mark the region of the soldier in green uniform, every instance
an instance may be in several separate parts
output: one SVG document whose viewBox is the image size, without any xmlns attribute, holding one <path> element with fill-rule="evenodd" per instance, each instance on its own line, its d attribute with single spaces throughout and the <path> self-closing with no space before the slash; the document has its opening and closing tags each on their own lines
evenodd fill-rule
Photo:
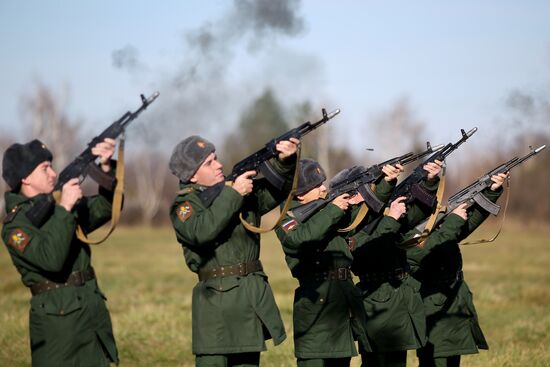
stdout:
<svg viewBox="0 0 550 367">
<path fill-rule="evenodd" d="M 298 279 L 300 285 L 295 291 L 293 310 L 295 354 L 298 366 L 307 367 L 349 366 L 351 357 L 357 355 L 354 340 L 359 340 L 363 347 L 368 348 L 366 333 L 366 320 L 359 289 L 354 285 L 350 268 L 356 246 L 360 246 L 363 235 L 346 237 L 346 233 L 339 233 L 338 229 L 348 226 L 353 218 L 352 207 L 362 201 L 362 197 L 358 194 L 353 195 L 343 194 L 303 222 L 299 222 L 290 211 L 276 231 L 285 253 L 287 263 L 294 277 Z M 327 192 L 323 183 L 326 177 L 322 168 L 315 160 L 305 159 L 300 162 L 300 169 L 298 186 L 292 208 L 317 200 Z M 376 191 L 379 196 L 385 188 L 388 196 L 392 192 L 387 182 L 398 175 L 401 169 L 386 165 L 383 169 L 390 177 L 379 184 Z M 353 176 L 359 167 L 343 170 L 331 180 L 331 187 L 338 181 Z"/>
<path fill-rule="evenodd" d="M 365 245 L 358 247 L 354 254 L 353 271 L 361 280 L 357 285 L 362 291 L 363 302 L 367 316 L 367 332 L 372 352 L 361 348 L 362 366 L 406 366 L 406 350 L 416 349 L 424 345 L 426 340 L 424 309 L 419 291 L 419 284 L 409 276 L 406 251 L 398 247 L 401 232 L 406 232 L 429 214 L 433 208 L 424 208 L 418 205 L 405 205 L 405 196 L 395 200 L 391 205 L 395 207 L 396 212 L 402 210 L 401 216 L 386 215 L 371 225 L 367 225 L 361 230 L 368 235 Z M 437 189 L 442 162 L 428 163 L 423 168 L 428 172 L 426 180 L 420 183 L 424 190 L 433 193 Z"/>
<path fill-rule="evenodd" d="M 32 223 L 27 216 L 33 205 L 43 194 L 50 194 L 54 189 L 56 174 L 52 167 L 52 154 L 40 141 L 34 140 L 25 144 L 13 144 L 4 152 L 2 176 L 12 190 L 5 193 L 6 213 L 2 233 L 3 240 L 25 286 L 29 287 L 32 294 L 29 317 L 30 331 L 30 343 L 33 366 L 108 366 L 111 362 L 118 363 L 118 357 L 109 313 L 106 306 L 105 297 L 98 286 L 94 270 L 91 266 L 91 248 L 76 238 L 75 231 L 78 224 L 87 234 L 107 222 L 111 218 L 112 187 L 106 188 L 100 187 L 98 196 L 83 197 L 78 178 L 68 181 L 62 188 L 60 200 L 53 207 L 42 225 Z M 92 148 L 92 153 L 100 157 L 100 165 L 104 175 L 112 175 L 110 158 L 114 152 L 115 142 L 110 138 Z"/>
<path fill-rule="evenodd" d="M 257 226 L 260 222 L 261 216 L 277 206 L 290 192 L 296 160 L 297 139 L 278 142 L 276 148 L 280 155 L 269 163 L 286 181 L 286 187 L 280 192 L 263 179 L 251 180 L 254 171 L 247 172 L 236 178 L 232 185 L 225 185 L 209 206 L 204 200 L 203 194 L 216 185 L 224 181 L 222 166 L 217 159 L 214 146 L 206 140 L 198 136 L 192 136 L 185 139 L 176 146 L 170 159 L 171 172 L 180 179 L 180 189 L 169 212 L 178 240 L 182 246 L 186 262 L 191 271 L 197 273 L 199 281 L 192 291 L 192 350 L 196 357 L 196 366 L 259 366 L 260 352 L 266 349 L 265 340 L 271 338 L 276 346 L 286 338 L 284 326 L 265 273 L 259 260 L 260 236 L 245 229 L 239 217 Z"/>
<path fill-rule="evenodd" d="M 488 217 L 489 213 L 476 204 L 468 208 L 466 204 L 462 204 L 444 219 L 440 226 L 429 235 L 423 245 L 414 247 L 408 250 L 408 258 L 413 276 L 421 283 L 420 292 L 423 298 L 426 316 L 428 343 L 417 351 L 421 367 L 459 367 L 461 355 L 478 353 L 478 349 L 489 349 L 480 327 L 471 292 L 463 277 L 462 260 L 459 243 L 470 234 Z M 491 177 L 493 183 L 490 188 L 482 194 L 494 203 L 502 193 L 502 184 L 508 175 L 500 174 Z M 414 234 L 415 229 L 407 235 Z"/>
</svg>

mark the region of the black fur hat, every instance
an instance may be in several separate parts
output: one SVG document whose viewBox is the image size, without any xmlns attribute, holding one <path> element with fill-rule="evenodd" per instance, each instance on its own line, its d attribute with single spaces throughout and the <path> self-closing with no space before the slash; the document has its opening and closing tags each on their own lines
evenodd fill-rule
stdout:
<svg viewBox="0 0 550 367">
<path fill-rule="evenodd" d="M 36 139 L 24 144 L 14 143 L 4 153 L 2 165 L 2 176 L 6 183 L 8 184 L 12 191 L 18 191 L 21 183 L 21 180 L 25 178 L 40 164 L 45 161 L 52 161 L 52 154 L 45 145 L 39 140 Z"/>
<path fill-rule="evenodd" d="M 319 186 L 326 180 L 326 176 L 324 171 L 317 161 L 310 159 L 302 159 L 299 164 L 300 164 L 299 174 L 298 179 L 298 186 L 296 191 L 296 195 L 302 195 L 315 188 Z"/>
<path fill-rule="evenodd" d="M 184 183 L 188 182 L 193 176 L 200 166 L 211 153 L 215 151 L 214 145 L 210 142 L 198 136 L 190 136 L 177 144 L 172 153 L 169 163 L 169 167 L 172 173 Z"/>
</svg>

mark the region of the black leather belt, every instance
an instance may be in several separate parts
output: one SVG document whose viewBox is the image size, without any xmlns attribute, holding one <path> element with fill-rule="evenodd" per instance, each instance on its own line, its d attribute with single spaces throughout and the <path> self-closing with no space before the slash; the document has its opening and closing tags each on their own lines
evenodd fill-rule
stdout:
<svg viewBox="0 0 550 367">
<path fill-rule="evenodd" d="M 30 286 L 30 288 L 32 295 L 37 295 L 49 291 L 49 290 L 62 288 L 70 286 L 83 286 L 86 282 L 95 278 L 95 273 L 93 267 L 90 267 L 85 270 L 72 272 L 64 283 L 58 283 L 53 281 L 47 280 Z"/>
<path fill-rule="evenodd" d="M 450 284 L 458 281 L 462 281 L 464 279 L 462 270 L 458 270 L 455 274 L 441 275 L 437 275 L 433 277 L 424 277 L 420 282 L 432 285 Z"/>
<path fill-rule="evenodd" d="M 199 279 L 200 281 L 204 281 L 213 278 L 221 278 L 231 276 L 245 276 L 251 273 L 264 270 L 260 261 L 261 260 L 253 260 L 253 261 L 231 265 L 226 265 L 213 268 L 204 269 L 200 269 L 198 273 Z"/>
<path fill-rule="evenodd" d="M 324 272 L 317 272 L 309 274 L 305 274 L 304 276 L 300 276 L 299 279 L 304 281 L 311 280 L 319 281 L 322 280 L 338 280 L 343 281 L 347 280 L 352 279 L 353 275 L 349 267 L 344 267 L 338 268 L 328 270 Z"/>
<path fill-rule="evenodd" d="M 359 277 L 360 281 L 364 283 L 382 283 L 392 281 L 401 281 L 405 279 L 409 276 L 410 267 L 406 267 L 393 269 L 394 270 L 386 272 L 366 273 L 360 274 Z"/>
</svg>

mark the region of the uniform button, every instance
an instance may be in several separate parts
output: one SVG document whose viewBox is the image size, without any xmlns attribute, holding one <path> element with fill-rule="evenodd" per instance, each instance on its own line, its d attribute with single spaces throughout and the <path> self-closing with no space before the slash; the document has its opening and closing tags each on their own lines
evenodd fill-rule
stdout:
<svg viewBox="0 0 550 367">
<path fill-rule="evenodd" d="M 324 301 L 324 300 L 322 297 L 320 300 L 320 303 L 323 303 Z"/>
<path fill-rule="evenodd" d="M 318 265 L 321 263 L 318 261 L 315 262 L 317 266 Z"/>
<path fill-rule="evenodd" d="M 64 310 L 62 310 L 64 309 L 60 310 L 60 315 L 63 315 L 64 314 Z"/>
<path fill-rule="evenodd" d="M 219 289 L 221 292 L 223 289 L 223 287 L 220 286 Z"/>
</svg>

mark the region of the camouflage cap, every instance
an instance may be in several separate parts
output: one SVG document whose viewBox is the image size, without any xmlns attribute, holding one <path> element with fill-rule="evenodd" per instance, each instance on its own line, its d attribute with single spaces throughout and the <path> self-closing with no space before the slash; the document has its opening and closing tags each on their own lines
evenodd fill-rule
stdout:
<svg viewBox="0 0 550 367">
<path fill-rule="evenodd" d="M 300 195 L 304 194 L 313 189 L 319 186 L 326 180 L 326 176 L 324 170 L 317 161 L 310 159 L 302 159 L 299 164 L 300 165 L 296 195 Z"/>
<path fill-rule="evenodd" d="M 4 153 L 2 165 L 2 176 L 6 183 L 8 184 L 12 191 L 18 191 L 22 180 L 32 173 L 35 168 L 44 161 L 52 161 L 52 154 L 45 144 L 36 139 L 24 144 L 14 143 Z"/>
<path fill-rule="evenodd" d="M 189 181 L 208 156 L 215 151 L 214 145 L 210 142 L 198 136 L 194 135 L 189 137 L 178 143 L 174 149 L 170 158 L 169 165 L 170 171 L 184 183 L 189 182 Z"/>
</svg>

